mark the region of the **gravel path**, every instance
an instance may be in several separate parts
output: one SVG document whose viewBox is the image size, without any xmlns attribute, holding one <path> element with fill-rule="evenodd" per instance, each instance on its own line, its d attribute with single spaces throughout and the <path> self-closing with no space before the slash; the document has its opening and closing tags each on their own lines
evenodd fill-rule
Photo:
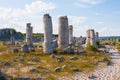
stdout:
<svg viewBox="0 0 120 80">
<path fill-rule="evenodd" d="M 94 72 L 89 75 L 87 75 L 83 73 L 79 73 L 75 74 L 74 78 L 71 80 L 120 80 L 120 54 L 117 52 L 112 52 L 112 55 L 110 55 L 112 58 L 112 63 L 114 64 L 104 67 L 106 68 L 99 68 L 94 71 Z"/>
</svg>

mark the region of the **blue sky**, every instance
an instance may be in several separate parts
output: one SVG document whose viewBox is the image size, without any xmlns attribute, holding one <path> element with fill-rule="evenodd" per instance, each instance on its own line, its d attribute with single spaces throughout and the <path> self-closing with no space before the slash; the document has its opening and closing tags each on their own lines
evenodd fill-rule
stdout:
<svg viewBox="0 0 120 80">
<path fill-rule="evenodd" d="M 45 13 L 49 13 L 52 17 L 53 25 L 53 33 L 57 34 L 58 32 L 58 17 L 61 16 L 67 15 L 69 20 L 69 24 L 72 25 L 73 25 L 74 31 L 74 36 L 78 36 L 77 37 L 86 35 L 86 30 L 91 28 L 98 32 L 100 36 L 120 36 L 120 14 L 120 1 L 118 0 L 0 0 L 0 28 L 14 28 L 18 31 L 25 32 L 26 24 L 26 23 L 31 22 L 34 29 L 33 33 L 34 32 L 43 32 L 43 28 L 42 17 Z"/>
</svg>

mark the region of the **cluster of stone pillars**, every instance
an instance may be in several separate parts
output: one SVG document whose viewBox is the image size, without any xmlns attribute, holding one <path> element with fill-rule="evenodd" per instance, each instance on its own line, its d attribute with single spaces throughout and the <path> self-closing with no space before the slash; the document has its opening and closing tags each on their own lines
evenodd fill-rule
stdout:
<svg viewBox="0 0 120 80">
<path fill-rule="evenodd" d="M 94 29 L 88 29 L 86 32 L 86 42 L 85 46 L 86 48 L 89 44 L 92 45 L 97 48 L 97 42 L 99 41 L 98 36 L 99 36 L 98 32 L 95 33 Z"/>
<path fill-rule="evenodd" d="M 59 16 L 58 23 L 58 48 L 62 50 L 66 48 L 70 45 L 73 44 L 73 26 L 71 25 L 69 25 L 67 16 L 61 16 L 60 18 Z M 44 36 L 43 51 L 45 53 L 53 53 L 54 49 L 53 44 L 55 47 L 56 42 L 54 45 L 53 37 L 53 33 L 52 20 L 51 16 L 48 14 L 44 14 L 43 19 L 44 32 Z M 87 34 L 86 38 L 86 42 L 85 46 L 87 46 L 89 44 L 94 46 L 97 47 L 97 42 L 99 41 L 98 37 L 99 35 L 97 31 L 95 35 L 95 31 L 92 29 L 90 29 L 86 31 L 86 36 Z M 26 41 L 28 46 L 32 45 L 33 43 L 32 39 L 33 37 L 32 38 L 33 32 L 33 28 L 31 27 L 31 23 L 27 23 L 26 32 Z"/>
<path fill-rule="evenodd" d="M 71 24 L 69 28 L 68 20 L 67 16 L 61 16 L 60 18 L 59 16 L 58 23 L 58 48 L 62 50 L 69 46 L 69 44 L 72 44 L 73 28 Z M 55 44 L 53 42 L 52 31 L 53 33 L 52 28 L 52 20 L 50 15 L 49 14 L 45 14 L 43 17 L 44 31 L 44 42 L 43 51 L 46 53 L 52 53 L 54 49 L 53 45 Z"/>
</svg>

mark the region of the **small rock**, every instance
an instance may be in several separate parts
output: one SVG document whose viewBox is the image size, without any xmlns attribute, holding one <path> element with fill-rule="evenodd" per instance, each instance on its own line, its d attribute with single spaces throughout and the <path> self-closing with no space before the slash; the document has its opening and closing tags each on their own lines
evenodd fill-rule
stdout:
<svg viewBox="0 0 120 80">
<path fill-rule="evenodd" d="M 35 57 L 31 57 L 31 59 L 30 60 L 34 62 L 39 62 L 39 60 Z"/>
<path fill-rule="evenodd" d="M 66 65 L 64 65 L 63 64 L 62 69 L 65 69 L 66 67 Z"/>
<path fill-rule="evenodd" d="M 37 78 L 37 80 L 42 80 L 42 78 Z"/>
<path fill-rule="evenodd" d="M 13 59 L 13 62 L 17 62 L 17 60 L 15 59 Z"/>
<path fill-rule="evenodd" d="M 77 72 L 75 71 L 79 71 L 79 69 L 75 67 L 73 68 L 71 68 L 71 70 Z"/>
<path fill-rule="evenodd" d="M 98 78 L 96 76 L 92 74 L 92 75 L 87 78 L 92 79 Z"/>
<path fill-rule="evenodd" d="M 69 46 L 63 50 L 66 52 L 69 53 L 74 53 L 74 49 L 70 46 Z"/>
<path fill-rule="evenodd" d="M 8 62 L 4 62 L 4 64 L 2 65 L 6 66 L 10 66 L 10 63 Z"/>
<path fill-rule="evenodd" d="M 30 80 L 30 78 L 24 78 L 20 77 L 22 78 L 18 78 L 18 80 Z"/>
<path fill-rule="evenodd" d="M 61 67 L 56 67 L 55 70 L 55 72 L 60 72 L 61 71 Z"/>
<path fill-rule="evenodd" d="M 35 49 L 33 47 L 29 47 L 29 51 L 31 52 L 35 52 Z"/>
<path fill-rule="evenodd" d="M 28 45 L 26 44 L 25 43 L 22 47 L 22 51 L 25 52 L 29 52 Z"/>
<path fill-rule="evenodd" d="M 14 48 L 13 51 L 15 53 L 19 52 L 20 51 L 16 48 Z"/>
<path fill-rule="evenodd" d="M 53 54 L 50 55 L 51 58 L 55 58 L 55 55 Z"/>
<path fill-rule="evenodd" d="M 75 55 L 74 57 L 70 57 L 70 60 L 77 60 L 78 59 Z"/>
<path fill-rule="evenodd" d="M 23 62 L 24 60 L 25 59 L 21 58 L 20 57 L 19 62 Z"/>
<path fill-rule="evenodd" d="M 56 61 L 59 62 L 63 62 L 64 58 L 65 57 L 59 57 L 61 58 L 57 58 Z"/>
<path fill-rule="evenodd" d="M 0 78 L 2 75 L 2 71 L 0 69 Z"/>
<path fill-rule="evenodd" d="M 32 73 L 36 72 L 36 69 L 31 69 L 30 72 Z"/>
</svg>

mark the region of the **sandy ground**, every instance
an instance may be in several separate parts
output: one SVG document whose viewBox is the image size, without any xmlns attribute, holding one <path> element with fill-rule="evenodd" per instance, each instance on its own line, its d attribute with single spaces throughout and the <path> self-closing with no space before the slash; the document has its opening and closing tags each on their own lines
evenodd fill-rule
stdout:
<svg viewBox="0 0 120 80">
<path fill-rule="evenodd" d="M 65 77 L 63 77 L 59 80 L 120 80 L 120 53 L 114 50 L 112 50 L 109 52 L 113 54 L 109 55 L 112 57 L 112 64 L 103 68 L 98 68 L 94 70 L 94 71 L 89 74 L 86 74 L 81 72 L 77 73 L 71 78 Z"/>
<path fill-rule="evenodd" d="M 81 73 L 75 74 L 75 75 L 72 80 L 120 80 L 120 53 L 116 52 L 118 51 L 113 50 L 111 51 L 112 55 L 110 55 L 112 58 L 112 64 L 108 66 L 107 66 L 104 68 L 99 68 L 97 69 L 89 75 L 88 75 Z"/>
</svg>

